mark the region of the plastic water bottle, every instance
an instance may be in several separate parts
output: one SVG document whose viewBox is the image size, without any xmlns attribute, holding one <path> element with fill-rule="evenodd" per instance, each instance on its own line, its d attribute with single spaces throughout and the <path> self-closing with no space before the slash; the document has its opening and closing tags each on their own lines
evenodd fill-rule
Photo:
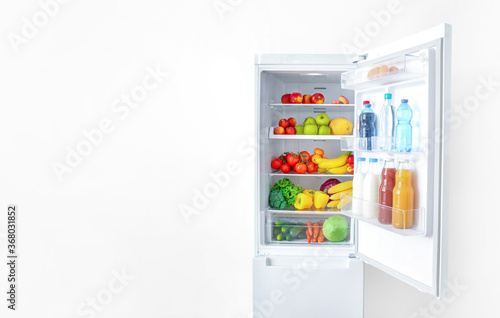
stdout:
<svg viewBox="0 0 500 318">
<path fill-rule="evenodd" d="M 368 218 L 377 218 L 378 210 L 379 196 L 380 180 L 380 176 L 378 166 L 378 159 L 374 158 L 369 158 L 369 170 L 365 177 L 364 181 L 363 192 L 363 217 Z"/>
<path fill-rule="evenodd" d="M 401 99 L 402 104 L 398 108 L 396 113 L 396 117 L 398 121 L 395 130 L 395 147 L 396 151 L 401 152 L 410 152 L 412 148 L 412 127 L 410 123 L 412 118 L 412 110 L 408 103 L 408 99 Z"/>
<path fill-rule="evenodd" d="M 376 129 L 374 124 L 376 119 L 376 116 L 374 112 L 371 107 L 371 104 L 365 104 L 365 107 L 360 116 L 361 123 L 360 132 L 360 137 L 367 138 L 366 150 L 372 150 L 371 137 L 376 135 Z"/>
<path fill-rule="evenodd" d="M 355 171 L 353 179 L 353 194 L 352 211 L 353 215 L 363 216 L 363 193 L 364 181 L 366 173 L 365 165 L 366 159 L 363 157 L 358 157 L 357 161 L 354 172 Z"/>
<path fill-rule="evenodd" d="M 395 118 L 394 109 L 392 105 L 392 94 L 388 93 L 384 95 L 385 100 L 382 109 L 380 113 L 380 129 L 379 133 L 380 139 L 379 137 L 380 143 L 379 148 L 384 151 L 390 151 L 392 148 L 394 134 Z"/>
</svg>

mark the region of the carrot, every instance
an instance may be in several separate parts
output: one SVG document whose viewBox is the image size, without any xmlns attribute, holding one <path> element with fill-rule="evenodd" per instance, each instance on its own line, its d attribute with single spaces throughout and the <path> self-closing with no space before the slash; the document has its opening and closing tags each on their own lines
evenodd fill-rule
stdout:
<svg viewBox="0 0 500 318">
<path fill-rule="evenodd" d="M 310 236 L 312 237 L 313 235 L 312 222 L 308 221 L 310 222 L 306 222 L 307 227 L 307 231 Z"/>
<path fill-rule="evenodd" d="M 314 226 L 313 230 L 313 242 L 317 242 L 317 239 L 319 235 L 320 229 L 319 225 L 320 224 L 316 223 L 312 225 Z"/>
<path fill-rule="evenodd" d="M 324 238 L 323 230 L 321 229 L 318 236 L 318 241 L 319 243 L 323 242 L 325 237 Z"/>
<path fill-rule="evenodd" d="M 308 244 L 310 244 L 312 237 L 309 232 L 307 229 L 306 234 L 308 240 Z"/>
</svg>

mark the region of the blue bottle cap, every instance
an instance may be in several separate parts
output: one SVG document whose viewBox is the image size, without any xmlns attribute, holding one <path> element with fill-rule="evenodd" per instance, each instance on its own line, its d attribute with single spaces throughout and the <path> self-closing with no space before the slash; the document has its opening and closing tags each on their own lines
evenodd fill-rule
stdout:
<svg viewBox="0 0 500 318">
<path fill-rule="evenodd" d="M 362 157 L 359 157 L 358 156 L 357 161 L 366 161 L 366 158 Z"/>
<path fill-rule="evenodd" d="M 369 162 L 378 162 L 378 159 L 376 158 L 371 158 L 370 157 Z"/>
<path fill-rule="evenodd" d="M 401 102 L 403 103 L 407 103 L 408 101 L 408 99 L 402 99 Z"/>
<path fill-rule="evenodd" d="M 368 103 L 368 104 L 363 105 L 366 107 L 371 107 L 371 104 Z"/>
<path fill-rule="evenodd" d="M 392 94 L 388 93 L 387 92 L 384 96 L 385 99 L 392 99 Z"/>
</svg>

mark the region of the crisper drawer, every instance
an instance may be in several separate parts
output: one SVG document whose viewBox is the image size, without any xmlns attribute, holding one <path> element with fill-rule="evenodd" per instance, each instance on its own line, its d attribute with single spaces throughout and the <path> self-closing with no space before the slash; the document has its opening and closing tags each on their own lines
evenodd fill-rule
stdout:
<svg viewBox="0 0 500 318">
<path fill-rule="evenodd" d="M 327 245 L 352 245 L 354 241 L 351 229 L 351 218 L 338 214 L 324 215 L 314 215 L 314 212 L 306 214 L 293 214 L 274 212 L 268 212 L 266 219 L 266 244 L 271 245 L 312 245 L 316 246 Z"/>
</svg>

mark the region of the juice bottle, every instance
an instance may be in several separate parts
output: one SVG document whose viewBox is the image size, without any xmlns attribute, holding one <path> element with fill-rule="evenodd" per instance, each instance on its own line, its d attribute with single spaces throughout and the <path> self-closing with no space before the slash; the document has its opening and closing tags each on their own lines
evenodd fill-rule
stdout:
<svg viewBox="0 0 500 318">
<path fill-rule="evenodd" d="M 363 191 L 365 175 L 366 175 L 365 171 L 365 167 L 366 158 L 362 157 L 358 157 L 356 165 L 354 172 L 355 171 L 353 179 L 353 194 L 352 211 L 353 215 L 357 215 L 359 216 L 363 215 Z"/>
<path fill-rule="evenodd" d="M 364 180 L 363 193 L 363 217 L 368 218 L 377 218 L 378 207 L 377 205 L 379 197 L 380 177 L 378 171 L 378 159 L 374 158 L 369 158 L 369 171 L 366 175 Z"/>
<path fill-rule="evenodd" d="M 399 166 L 396 172 L 395 186 L 393 192 L 392 225 L 396 228 L 402 228 L 404 229 L 413 227 L 414 219 L 414 191 L 412 185 L 412 173 L 408 161 L 402 161 Z"/>
<path fill-rule="evenodd" d="M 393 191 L 395 184 L 395 180 L 396 170 L 393 158 L 384 160 L 384 166 L 382 171 L 381 184 L 379 190 L 379 204 L 378 222 L 385 224 L 392 224 L 392 211 L 393 195 Z"/>
</svg>

